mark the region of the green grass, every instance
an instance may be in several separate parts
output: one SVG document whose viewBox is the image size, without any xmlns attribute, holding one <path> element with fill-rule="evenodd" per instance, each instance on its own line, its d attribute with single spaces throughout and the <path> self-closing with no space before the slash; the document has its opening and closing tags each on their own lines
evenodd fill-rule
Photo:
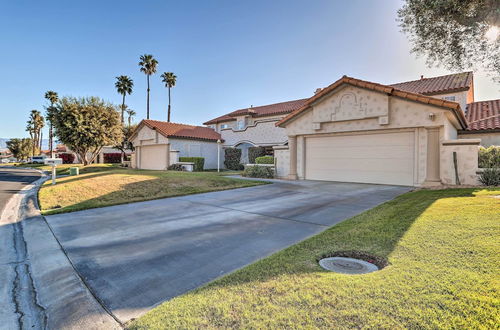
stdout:
<svg viewBox="0 0 500 330">
<path fill-rule="evenodd" d="M 42 214 L 47 215 L 127 203 L 206 192 L 253 186 L 263 184 L 263 182 L 236 179 L 224 177 L 225 172 L 220 173 L 214 172 L 197 172 L 153 171 L 128 169 L 106 164 L 100 164 L 80 168 L 80 175 L 63 177 L 57 179 L 56 185 L 51 185 L 51 180 L 47 181 L 40 190 L 38 195 Z M 69 166 L 62 165 L 59 169 L 59 175 L 69 173 Z"/>
<path fill-rule="evenodd" d="M 451 189 L 430 191 L 424 190 L 408 193 L 329 229 L 324 232 L 191 292 L 164 303 L 128 325 L 130 329 L 215 328 L 250 328 L 259 329 L 292 328 L 466 328 L 498 329 L 500 300 L 499 290 L 500 278 L 500 190 Z M 318 266 L 317 260 L 336 251 L 363 251 L 388 260 L 390 265 L 378 272 L 362 275 L 345 275 L 325 271 Z"/>
</svg>

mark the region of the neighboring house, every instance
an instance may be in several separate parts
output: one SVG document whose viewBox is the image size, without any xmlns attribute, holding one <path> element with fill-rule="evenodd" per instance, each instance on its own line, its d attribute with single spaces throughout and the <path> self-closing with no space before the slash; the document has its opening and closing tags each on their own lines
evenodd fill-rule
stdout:
<svg viewBox="0 0 500 330">
<path fill-rule="evenodd" d="M 458 138 L 477 138 L 481 139 L 481 145 L 486 147 L 494 145 L 500 146 L 500 99 L 497 100 L 481 101 L 468 104 L 466 110 L 466 116 L 468 124 L 467 128 L 458 132 Z"/>
<path fill-rule="evenodd" d="M 213 169 L 217 168 L 217 157 L 219 144 L 222 143 L 221 135 L 212 129 L 207 127 L 195 126 L 152 120 L 142 120 L 134 132 L 130 139 L 135 148 L 134 158 L 132 156 L 132 167 L 142 169 L 165 170 L 168 166 L 177 162 L 179 157 L 204 157 L 205 161 L 204 169 Z"/>
<path fill-rule="evenodd" d="M 500 125 L 498 115 L 498 101 L 474 102 L 472 73 L 468 72 L 390 85 L 382 85 L 345 76 L 305 101 L 303 105 L 278 122 L 277 126 L 286 130 L 289 145 L 275 148 L 278 176 L 299 179 L 388 184 L 415 186 L 456 183 L 453 156 L 455 152 L 458 165 L 457 171 L 462 184 L 475 184 L 477 180 L 478 148 L 481 140 L 469 138 L 476 136 L 488 139 L 488 144 L 495 144 Z M 468 112 L 466 116 L 464 107 Z"/>
<path fill-rule="evenodd" d="M 284 129 L 274 125 L 286 115 L 295 110 L 300 108 L 308 99 L 301 99 L 292 101 L 284 102 L 268 105 L 236 110 L 224 115 L 205 122 L 204 124 L 220 133 L 224 142 L 223 147 L 235 147 L 242 150 L 242 154 L 241 163 L 248 163 L 248 148 L 255 146 L 266 147 L 272 154 L 272 147 L 286 144 L 288 139 Z"/>
</svg>

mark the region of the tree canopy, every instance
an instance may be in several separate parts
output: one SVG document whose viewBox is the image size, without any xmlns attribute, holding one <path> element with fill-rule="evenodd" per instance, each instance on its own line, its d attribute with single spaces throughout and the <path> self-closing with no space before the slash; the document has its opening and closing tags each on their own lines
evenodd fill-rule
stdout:
<svg viewBox="0 0 500 330">
<path fill-rule="evenodd" d="M 31 139 L 27 138 L 20 139 L 16 138 L 12 139 L 11 139 L 6 142 L 7 147 L 13 155 L 13 156 L 19 160 L 27 160 L 30 156 L 32 154 L 33 142 Z"/>
<path fill-rule="evenodd" d="M 30 135 L 33 146 L 31 151 L 33 156 L 39 152 L 40 146 L 41 131 L 44 126 L 45 122 L 44 118 L 41 113 L 37 110 L 31 110 L 29 120 L 27 121 L 27 125 L 26 130 Z"/>
<path fill-rule="evenodd" d="M 486 71 L 493 75 L 494 80 L 500 80 L 500 1 L 496 0 L 406 0 L 402 8 L 397 11 L 401 28 L 409 37 L 412 47 L 412 52 L 426 56 L 428 65 L 441 65 L 451 70 L 459 70 L 482 67 Z"/>
<path fill-rule="evenodd" d="M 59 140 L 67 146 L 77 154 L 85 166 L 94 161 L 104 146 L 116 145 L 122 141 L 123 137 L 122 127 L 118 113 L 115 106 L 97 97 L 84 97 L 80 98 L 72 97 L 63 97 L 55 106 L 55 113 L 53 122 L 55 133 Z"/>
</svg>

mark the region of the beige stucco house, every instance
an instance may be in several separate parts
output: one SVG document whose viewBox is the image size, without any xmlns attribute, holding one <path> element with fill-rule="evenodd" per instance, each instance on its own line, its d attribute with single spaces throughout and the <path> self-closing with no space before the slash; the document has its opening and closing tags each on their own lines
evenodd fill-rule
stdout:
<svg viewBox="0 0 500 330">
<path fill-rule="evenodd" d="M 443 184 L 457 184 L 454 157 L 456 157 L 458 176 L 461 184 L 477 184 L 478 147 L 481 143 L 480 137 L 487 140 L 487 144 L 500 144 L 498 133 L 500 128 L 498 100 L 486 102 L 490 115 L 484 113 L 484 102 L 474 102 L 472 73 L 463 73 L 391 85 L 383 85 L 344 76 L 309 99 L 298 109 L 293 111 L 275 125 L 286 130 L 288 145 L 274 147 L 277 166 L 277 176 L 285 178 L 420 186 Z"/>
<path fill-rule="evenodd" d="M 180 157 L 203 157 L 205 161 L 204 169 L 216 169 L 218 162 L 217 158 L 218 152 L 218 145 L 223 142 L 220 134 L 209 128 L 205 127 L 181 124 L 152 120 L 142 120 L 131 137 L 131 141 L 136 148 L 131 161 L 132 168 L 158 170 L 166 170 L 168 166 L 178 162 Z"/>
</svg>

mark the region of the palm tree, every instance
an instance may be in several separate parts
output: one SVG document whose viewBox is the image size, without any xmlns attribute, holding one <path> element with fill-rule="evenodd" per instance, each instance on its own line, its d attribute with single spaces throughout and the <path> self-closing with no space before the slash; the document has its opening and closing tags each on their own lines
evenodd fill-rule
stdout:
<svg viewBox="0 0 500 330">
<path fill-rule="evenodd" d="M 58 100 L 58 95 L 56 92 L 48 90 L 45 94 L 45 98 L 50 102 L 50 106 L 47 110 L 46 115 L 47 120 L 49 123 L 49 146 L 51 157 L 52 158 L 54 158 L 53 149 L 53 127 L 52 123 L 54 114 L 54 105 Z"/>
<path fill-rule="evenodd" d="M 123 96 L 122 100 L 121 113 L 121 122 L 123 126 L 124 120 L 125 102 L 125 98 L 126 94 L 130 95 L 132 92 L 133 85 L 133 81 L 130 77 L 123 75 L 116 77 L 117 81 L 115 82 L 115 86 L 117 90 L 117 92 Z"/>
<path fill-rule="evenodd" d="M 128 118 L 128 126 L 130 129 L 131 125 L 132 117 L 136 115 L 136 112 L 134 110 L 130 109 L 127 110 Z"/>
<path fill-rule="evenodd" d="M 35 156 L 36 150 L 38 149 L 40 142 L 40 132 L 44 125 L 44 118 L 38 110 L 32 110 L 30 114 L 29 120 L 27 121 L 27 125 L 26 129 L 30 135 L 32 142 L 33 148 L 32 152 L 32 156 Z"/>
<path fill-rule="evenodd" d="M 165 84 L 166 85 L 164 86 L 168 88 L 168 96 L 169 100 L 168 107 L 168 120 L 166 121 L 170 122 L 171 114 L 171 97 L 170 92 L 171 88 L 175 86 L 176 82 L 176 75 L 172 72 L 164 72 L 161 76 L 162 80 Z"/>
<path fill-rule="evenodd" d="M 140 56 L 140 62 L 137 64 L 142 67 L 139 70 L 147 75 L 147 119 L 149 119 L 150 110 L 149 109 L 150 84 L 150 75 L 156 73 L 158 62 L 157 60 L 153 58 L 153 55 L 147 54 Z"/>
</svg>

